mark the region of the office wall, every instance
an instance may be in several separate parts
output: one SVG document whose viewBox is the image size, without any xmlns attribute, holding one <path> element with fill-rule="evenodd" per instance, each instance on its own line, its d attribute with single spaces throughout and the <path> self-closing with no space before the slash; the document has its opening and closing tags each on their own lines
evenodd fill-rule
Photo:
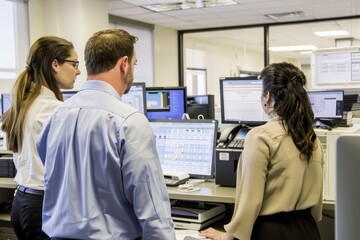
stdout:
<svg viewBox="0 0 360 240">
<path fill-rule="evenodd" d="M 109 28 L 108 14 L 106 0 L 83 0 L 79 1 L 65 0 L 29 0 L 30 36 L 31 43 L 41 36 L 51 34 L 63 37 L 73 42 L 79 56 L 80 63 L 80 67 L 82 74 L 78 77 L 75 86 L 76 90 L 86 78 L 86 72 L 83 52 L 86 42 L 91 35 L 98 30 Z M 178 86 L 178 64 L 177 41 L 177 31 L 171 29 L 155 26 L 154 33 L 154 66 L 155 70 L 154 75 L 156 86 Z"/>
<path fill-rule="evenodd" d="M 178 86 L 178 78 L 179 73 L 178 66 L 178 52 L 177 35 L 177 31 L 172 29 L 162 27 L 155 25 L 154 32 L 154 57 L 155 79 L 155 86 Z"/>
<path fill-rule="evenodd" d="M 82 73 L 77 78 L 74 89 L 78 89 L 81 84 L 86 80 L 86 73 L 84 60 L 84 50 L 86 42 L 91 35 L 95 32 L 102 29 L 108 28 L 108 14 L 106 0 L 82 0 L 78 1 L 68 0 L 29 0 L 29 17 L 30 39 L 30 45 L 40 37 L 46 35 L 53 35 L 67 39 L 73 43 L 78 55 L 80 63 L 79 67 Z"/>
</svg>

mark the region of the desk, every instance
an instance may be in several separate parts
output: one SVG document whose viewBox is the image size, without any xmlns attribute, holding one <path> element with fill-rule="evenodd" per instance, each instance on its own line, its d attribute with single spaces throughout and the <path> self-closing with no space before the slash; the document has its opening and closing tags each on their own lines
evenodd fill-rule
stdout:
<svg viewBox="0 0 360 240">
<path fill-rule="evenodd" d="M 168 186 L 167 188 L 169 195 L 170 199 L 178 200 L 201 201 L 207 202 L 230 203 L 235 203 L 235 195 L 236 187 L 225 187 L 216 185 L 214 181 L 206 181 L 203 183 L 198 184 L 195 186 L 200 187 L 200 191 L 187 193 L 183 192 L 177 191 L 177 187 L 172 187 Z M 324 200 L 323 205 L 324 210 L 334 210 L 335 201 Z"/>
<path fill-rule="evenodd" d="M 235 203 L 235 187 L 224 187 L 216 185 L 213 181 L 206 182 L 198 184 L 195 186 L 200 187 L 200 191 L 187 193 L 183 192 L 177 191 L 177 187 L 167 187 L 170 199 L 182 200 L 201 201 L 209 202 L 230 203 Z"/>
<path fill-rule="evenodd" d="M 15 182 L 13 178 L 0 178 L 0 202 L 8 201 L 12 200 L 14 193 L 15 188 L 17 187 L 17 183 Z M 0 227 L 11 227 L 10 220 L 10 214 L 7 212 L 2 212 L 1 210 L 0 215 Z"/>
</svg>

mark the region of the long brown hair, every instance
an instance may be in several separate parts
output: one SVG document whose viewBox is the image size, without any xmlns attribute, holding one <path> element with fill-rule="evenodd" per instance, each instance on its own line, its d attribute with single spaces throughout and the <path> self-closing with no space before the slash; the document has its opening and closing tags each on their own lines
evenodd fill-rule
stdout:
<svg viewBox="0 0 360 240">
<path fill-rule="evenodd" d="M 71 50 L 74 49 L 72 43 L 62 38 L 51 36 L 46 36 L 38 39 L 31 47 L 28 54 L 26 70 L 23 71 L 19 76 L 16 81 L 12 91 L 11 106 L 1 117 L 2 124 L 1 129 L 6 133 L 7 141 L 7 148 L 15 153 L 22 149 L 22 144 L 24 131 L 24 127 L 26 120 L 28 111 L 34 101 L 40 93 L 42 86 L 49 88 L 55 95 L 57 99 L 62 101 L 63 99 L 61 92 L 54 75 L 52 68 L 53 61 L 56 60 L 62 65 L 65 61 L 63 61 L 71 55 Z"/>
<path fill-rule="evenodd" d="M 315 145 L 316 135 L 313 126 L 313 122 L 314 116 L 308 95 L 305 89 L 306 78 L 303 72 L 297 67 L 290 63 L 283 62 L 281 63 L 274 63 L 267 66 L 262 70 L 261 75 L 263 82 L 263 94 L 270 93 L 274 101 L 274 112 L 282 119 L 282 123 L 284 127 L 291 136 L 296 146 L 300 152 L 300 157 L 309 162 Z"/>
</svg>

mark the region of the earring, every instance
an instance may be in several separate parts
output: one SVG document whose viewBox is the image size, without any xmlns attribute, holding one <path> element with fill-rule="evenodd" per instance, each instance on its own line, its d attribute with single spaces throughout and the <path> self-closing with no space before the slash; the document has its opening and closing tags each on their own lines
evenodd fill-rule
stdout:
<svg viewBox="0 0 360 240">
<path fill-rule="evenodd" d="M 265 102 L 264 106 L 266 107 L 267 105 Z"/>
</svg>

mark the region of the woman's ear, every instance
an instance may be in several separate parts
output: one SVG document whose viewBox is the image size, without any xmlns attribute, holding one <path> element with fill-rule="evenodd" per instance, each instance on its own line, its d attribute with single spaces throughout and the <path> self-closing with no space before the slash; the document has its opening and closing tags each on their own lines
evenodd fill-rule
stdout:
<svg viewBox="0 0 360 240">
<path fill-rule="evenodd" d="M 262 95 L 263 99 L 263 103 L 267 105 L 268 107 L 270 105 L 271 101 L 271 97 L 270 92 L 266 92 L 268 93 Z"/>
<path fill-rule="evenodd" d="M 59 61 L 58 63 L 57 59 L 54 59 L 52 63 L 52 67 L 53 71 L 57 73 L 59 70 Z"/>
</svg>

